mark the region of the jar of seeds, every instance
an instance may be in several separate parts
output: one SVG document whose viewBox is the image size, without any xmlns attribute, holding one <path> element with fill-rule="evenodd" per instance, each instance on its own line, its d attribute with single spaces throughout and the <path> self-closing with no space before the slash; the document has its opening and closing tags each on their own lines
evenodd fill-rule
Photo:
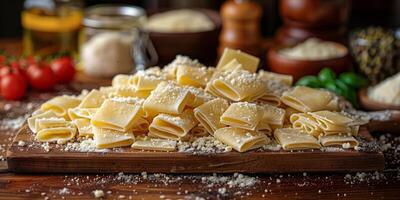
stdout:
<svg viewBox="0 0 400 200">
<path fill-rule="evenodd" d="M 385 29 L 381 27 L 369 27 L 365 29 L 354 30 L 350 35 L 350 49 L 351 53 L 354 58 L 357 67 L 357 71 L 367 77 L 371 84 L 375 84 L 394 74 L 400 70 L 398 66 L 397 67 L 395 61 L 396 47 L 395 36 L 393 31 Z"/>
</svg>

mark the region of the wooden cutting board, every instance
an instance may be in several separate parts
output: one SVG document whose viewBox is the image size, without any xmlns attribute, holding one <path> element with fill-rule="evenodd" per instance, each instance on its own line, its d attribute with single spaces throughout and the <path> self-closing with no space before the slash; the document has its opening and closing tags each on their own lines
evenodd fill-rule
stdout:
<svg viewBox="0 0 400 200">
<path fill-rule="evenodd" d="M 55 144 L 50 145 L 51 150 L 47 152 L 42 148 L 34 148 L 41 143 L 35 142 L 32 134 L 26 124 L 18 133 L 7 153 L 7 158 L 9 170 L 14 172 L 33 173 L 109 173 L 124 172 L 139 173 L 144 171 L 154 173 L 229 173 L 233 172 L 250 173 L 295 172 L 335 172 L 368 171 L 382 170 L 384 167 L 384 158 L 382 152 L 364 152 L 352 150 L 348 150 L 337 152 L 316 150 L 298 151 L 272 151 L 264 150 L 252 151 L 244 153 L 233 152 L 213 154 L 200 154 L 173 152 L 158 152 L 134 150 L 128 147 L 104 152 L 79 152 L 63 151 L 64 148 Z M 367 140 L 371 139 L 370 133 L 365 129 L 359 134 Z M 25 145 L 21 147 L 17 144 L 20 140 L 25 141 Z"/>
</svg>

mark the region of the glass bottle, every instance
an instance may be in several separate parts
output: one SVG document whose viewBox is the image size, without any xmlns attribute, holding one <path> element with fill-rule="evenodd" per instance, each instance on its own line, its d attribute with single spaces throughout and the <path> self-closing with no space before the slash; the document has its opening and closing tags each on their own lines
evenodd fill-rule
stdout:
<svg viewBox="0 0 400 200">
<path fill-rule="evenodd" d="M 23 29 L 23 47 L 25 55 L 35 55 L 46 56 L 58 53 L 69 53 L 72 55 L 76 55 L 78 48 L 78 36 L 81 25 L 82 17 L 82 0 L 26 0 L 24 4 L 24 9 L 21 15 L 21 21 Z"/>
</svg>

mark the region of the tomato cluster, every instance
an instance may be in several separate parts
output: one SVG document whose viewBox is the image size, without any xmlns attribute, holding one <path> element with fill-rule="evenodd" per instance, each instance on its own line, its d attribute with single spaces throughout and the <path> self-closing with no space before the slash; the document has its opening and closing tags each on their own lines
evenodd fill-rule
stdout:
<svg viewBox="0 0 400 200">
<path fill-rule="evenodd" d="M 73 59 L 67 56 L 64 56 L 48 61 L 37 59 L 31 56 L 17 59 L 6 58 L 8 57 L 0 54 L 0 93 L 2 97 L 8 100 L 18 100 L 24 97 L 25 94 L 29 87 L 40 91 L 51 90 L 57 84 L 68 84 L 73 80 L 75 73 L 75 67 Z"/>
</svg>

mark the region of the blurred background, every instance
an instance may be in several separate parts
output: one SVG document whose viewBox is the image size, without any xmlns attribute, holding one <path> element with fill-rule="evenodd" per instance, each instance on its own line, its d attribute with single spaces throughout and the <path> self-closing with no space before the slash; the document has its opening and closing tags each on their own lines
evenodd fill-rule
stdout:
<svg viewBox="0 0 400 200">
<path fill-rule="evenodd" d="M 316 76 L 325 68 L 330 69 L 329 73 L 338 75 L 350 71 L 358 76 L 365 77 L 369 84 L 375 85 L 400 71 L 400 0 L 215 0 L 2 0 L 0 4 L 0 50 L 7 50 L 0 53 L 0 63 L 5 65 L 3 72 L 8 75 L 10 71 L 28 71 L 31 63 L 38 65 L 37 69 L 43 71 L 43 65 L 53 62 L 69 63 L 71 74 L 69 81 L 107 85 L 116 74 L 128 74 L 154 66 L 162 68 L 170 63 L 185 63 L 189 58 L 176 55 L 185 55 L 208 66 L 215 66 L 227 48 L 248 53 L 260 59 L 258 68 L 276 73 L 291 75 L 295 81 L 301 80 L 299 84 L 315 87 L 323 87 L 339 93 L 355 102 L 356 96 L 354 88 L 344 89 L 344 85 L 338 81 L 327 84 L 318 82 Z M 68 61 L 55 59 L 61 56 L 68 56 Z M 48 88 L 52 85 L 50 81 L 42 86 Z M 12 65 L 18 66 L 16 70 L 9 70 Z M 353 82 L 358 82 L 353 73 Z M 67 70 L 60 70 L 62 76 Z"/>
<path fill-rule="evenodd" d="M 380 25 L 388 27 L 400 27 L 400 0 L 350 0 L 352 3 L 350 14 L 349 27 L 351 28 L 370 25 Z M 190 8 L 197 7 L 219 10 L 224 0 L 137 0 L 84 0 L 83 3 L 85 7 L 98 4 L 109 3 L 120 3 L 134 5 L 143 7 L 149 12 L 161 9 L 176 8 Z M 21 12 L 23 9 L 24 0 L 4 0 L 0 2 L 0 38 L 11 37 L 20 37 L 22 33 L 21 18 Z M 263 8 L 263 14 L 261 22 L 262 26 L 262 34 L 265 36 L 272 36 L 277 28 L 283 23 L 279 15 L 278 4 L 278 0 L 256 0 Z"/>
<path fill-rule="evenodd" d="M 380 25 L 388 27 L 399 27 L 400 23 L 400 0 L 347 0 L 352 2 L 349 21 L 349 27 L 351 28 L 370 25 Z M 219 10 L 224 0 L 137 0 L 84 0 L 83 3 L 85 7 L 98 4 L 109 3 L 120 3 L 141 6 L 150 12 L 161 9 L 176 8 L 207 8 L 217 10 Z M 0 2 L 0 38 L 11 37 L 20 37 L 22 33 L 21 18 L 21 12 L 23 9 L 24 0 L 4 0 Z M 256 0 L 263 8 L 263 13 L 261 22 L 262 26 L 262 34 L 265 36 L 272 36 L 277 28 L 283 23 L 279 15 L 278 4 L 278 0 Z"/>
</svg>

